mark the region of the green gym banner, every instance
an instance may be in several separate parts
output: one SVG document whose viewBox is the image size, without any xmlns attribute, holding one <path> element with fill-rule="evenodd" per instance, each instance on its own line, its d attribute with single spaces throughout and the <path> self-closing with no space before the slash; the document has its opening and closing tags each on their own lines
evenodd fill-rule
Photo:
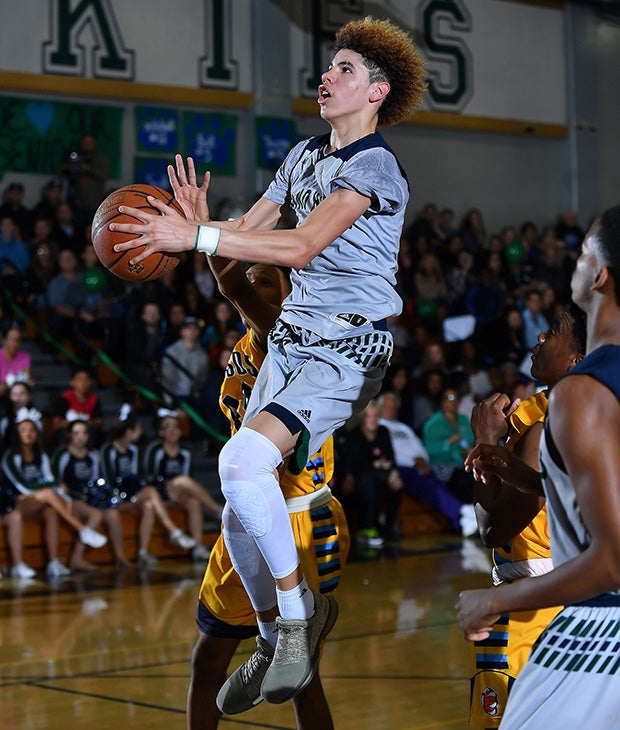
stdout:
<svg viewBox="0 0 620 730">
<path fill-rule="evenodd" d="M 78 150 L 81 136 L 85 133 L 92 133 L 97 137 L 99 150 L 110 158 L 112 179 L 120 177 L 122 108 L 113 106 L 57 102 L 44 99 L 0 96 L 0 177 L 7 171 L 55 175 L 62 163 L 66 161 L 70 153 Z"/>
</svg>

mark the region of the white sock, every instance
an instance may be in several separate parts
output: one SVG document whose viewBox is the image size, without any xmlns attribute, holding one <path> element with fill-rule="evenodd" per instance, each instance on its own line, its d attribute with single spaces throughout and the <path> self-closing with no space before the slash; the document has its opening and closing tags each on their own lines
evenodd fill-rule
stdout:
<svg viewBox="0 0 620 730">
<path fill-rule="evenodd" d="M 314 597 L 312 592 L 309 588 L 304 577 L 300 584 L 293 589 L 283 591 L 277 588 L 276 591 L 280 614 L 283 619 L 299 619 L 308 620 L 314 613 Z"/>
<path fill-rule="evenodd" d="M 278 631 L 276 621 L 264 622 L 259 619 L 256 619 L 261 637 L 267 641 L 274 649 L 277 643 Z"/>
</svg>

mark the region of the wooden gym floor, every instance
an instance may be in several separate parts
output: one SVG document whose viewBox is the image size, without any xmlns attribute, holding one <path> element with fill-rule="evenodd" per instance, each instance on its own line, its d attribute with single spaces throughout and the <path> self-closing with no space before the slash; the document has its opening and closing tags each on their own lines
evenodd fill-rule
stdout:
<svg viewBox="0 0 620 730">
<path fill-rule="evenodd" d="M 190 674 L 189 659 L 197 633 L 193 617 L 202 573 L 181 559 L 160 561 L 157 569 L 146 576 L 132 570 L 120 575 L 107 566 L 88 577 L 72 577 L 55 586 L 39 580 L 23 586 L 5 577 L 0 583 L 0 725 L 3 730 L 126 730 L 183 730 L 185 726 L 185 697 Z M 462 730 L 467 726 L 469 648 L 457 626 L 453 608 L 461 589 L 489 585 L 486 551 L 473 542 L 453 535 L 438 534 L 407 538 L 397 549 L 352 556 L 339 589 L 340 618 L 326 645 L 320 669 L 337 730 Z M 222 730 L 257 728 L 295 730 L 291 704 L 276 706 L 263 703 L 249 712 L 220 722 Z M 252 647 L 251 641 L 243 642 L 235 662 L 244 661 Z"/>
</svg>

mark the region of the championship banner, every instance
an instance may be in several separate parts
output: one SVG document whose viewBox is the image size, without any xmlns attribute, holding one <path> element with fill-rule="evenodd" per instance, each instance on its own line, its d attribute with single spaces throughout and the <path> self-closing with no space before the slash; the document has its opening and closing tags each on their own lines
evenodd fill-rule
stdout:
<svg viewBox="0 0 620 730">
<path fill-rule="evenodd" d="M 194 160 L 198 172 L 203 173 L 208 170 L 221 175 L 236 175 L 236 163 L 238 116 L 226 114 L 204 114 L 195 112 L 185 111 L 183 115 L 183 121 L 184 157 L 191 156 Z"/>
<path fill-rule="evenodd" d="M 2 133 L 0 137 L 0 178 L 5 170 L 50 175 L 56 174 L 61 164 L 67 160 L 71 152 L 79 149 L 80 138 L 87 132 L 96 135 L 99 150 L 109 158 L 111 166 L 110 178 L 119 178 L 121 158 L 121 127 L 123 108 L 113 106 L 58 102 L 47 100 L 0 96 L 0 118 L 2 122 Z"/>
</svg>

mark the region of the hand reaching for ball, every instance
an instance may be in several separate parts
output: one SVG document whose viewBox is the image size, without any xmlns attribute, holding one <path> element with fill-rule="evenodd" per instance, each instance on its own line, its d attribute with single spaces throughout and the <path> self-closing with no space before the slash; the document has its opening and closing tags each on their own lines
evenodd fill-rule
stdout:
<svg viewBox="0 0 620 730">
<path fill-rule="evenodd" d="M 188 221 L 203 224 L 210 222 L 210 216 L 207 201 L 207 196 L 210 180 L 210 173 L 206 172 L 201 186 L 197 186 L 197 178 L 193 157 L 187 157 L 187 173 L 181 154 L 175 155 L 176 173 L 172 164 L 167 167 L 169 180 L 176 199 L 181 206 Z"/>
<path fill-rule="evenodd" d="M 182 255 L 182 249 L 171 249 L 164 245 L 158 248 L 144 245 L 147 241 L 142 233 L 145 226 L 136 224 L 159 220 L 163 220 L 164 216 L 171 218 L 193 231 L 195 236 L 196 226 L 187 223 L 184 219 L 184 210 L 169 192 L 155 186 L 143 184 L 136 184 L 123 187 L 109 194 L 97 210 L 92 223 L 92 236 L 93 246 L 101 263 L 113 274 L 127 280 L 145 280 L 157 278 L 170 272 L 178 263 Z"/>
</svg>

